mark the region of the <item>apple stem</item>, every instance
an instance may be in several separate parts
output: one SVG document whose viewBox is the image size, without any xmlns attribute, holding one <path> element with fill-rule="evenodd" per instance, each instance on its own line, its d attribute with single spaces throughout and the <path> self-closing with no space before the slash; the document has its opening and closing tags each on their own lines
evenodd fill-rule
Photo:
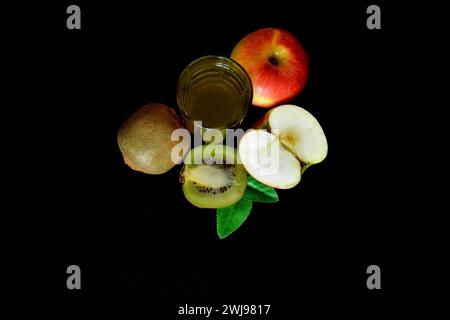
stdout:
<svg viewBox="0 0 450 320">
<path fill-rule="evenodd" d="M 270 58 L 269 56 L 269 61 L 272 65 L 277 66 L 278 66 L 279 62 L 277 58 L 275 56 L 271 56 Z"/>
</svg>

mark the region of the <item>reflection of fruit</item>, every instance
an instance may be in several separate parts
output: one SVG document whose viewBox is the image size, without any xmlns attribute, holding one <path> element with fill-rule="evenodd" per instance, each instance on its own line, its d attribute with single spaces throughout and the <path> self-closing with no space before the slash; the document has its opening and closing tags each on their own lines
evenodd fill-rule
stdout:
<svg viewBox="0 0 450 320">
<path fill-rule="evenodd" d="M 117 138 L 119 146 L 126 164 L 135 170 L 151 174 L 161 174 L 166 172 L 172 168 L 175 164 L 171 158 L 171 152 L 173 147 L 179 143 L 178 141 L 171 141 L 171 137 L 173 130 L 183 127 L 182 122 L 174 110 L 160 103 L 152 103 L 142 107 L 132 114 L 124 123 L 119 130 Z M 191 143 L 187 141 L 181 143 Z"/>
<path fill-rule="evenodd" d="M 271 110 L 255 126 L 262 128 L 268 128 L 271 132 L 262 129 L 249 131 L 240 139 L 239 155 L 242 162 L 247 171 L 255 178 L 261 182 L 275 188 L 286 189 L 294 187 L 300 180 L 302 172 L 309 166 L 320 162 L 326 157 L 328 148 L 325 135 L 318 121 L 307 111 L 297 106 L 291 105 L 283 105 Z"/>
<path fill-rule="evenodd" d="M 293 35 L 285 30 L 274 28 L 264 28 L 249 34 L 242 39 L 235 47 L 232 52 L 231 57 L 243 66 L 248 73 L 252 81 L 253 87 L 253 105 L 261 107 L 271 107 L 287 101 L 294 98 L 304 87 L 308 78 L 309 68 L 309 64 L 307 55 L 303 47 Z"/>
<path fill-rule="evenodd" d="M 206 146 L 199 146 L 191 150 L 187 155 L 184 161 L 185 165 L 182 170 L 180 176 L 180 180 L 183 185 L 183 191 L 185 196 L 189 202 L 198 207 L 205 208 L 220 208 L 229 206 L 238 201 L 243 195 L 246 188 L 247 180 L 247 174 L 244 168 L 237 160 L 238 155 L 236 149 L 227 146 L 219 145 L 210 145 Z"/>
</svg>

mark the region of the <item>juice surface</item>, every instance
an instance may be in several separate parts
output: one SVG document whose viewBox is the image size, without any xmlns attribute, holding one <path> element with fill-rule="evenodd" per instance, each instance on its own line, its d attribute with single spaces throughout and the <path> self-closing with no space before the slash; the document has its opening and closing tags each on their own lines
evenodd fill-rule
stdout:
<svg viewBox="0 0 450 320">
<path fill-rule="evenodd" d="M 239 120 L 244 107 L 240 92 L 230 83 L 225 79 L 217 78 L 219 79 L 207 79 L 197 83 L 192 87 L 187 106 L 189 117 L 192 121 L 202 121 L 202 126 L 206 128 L 229 128 Z"/>
</svg>

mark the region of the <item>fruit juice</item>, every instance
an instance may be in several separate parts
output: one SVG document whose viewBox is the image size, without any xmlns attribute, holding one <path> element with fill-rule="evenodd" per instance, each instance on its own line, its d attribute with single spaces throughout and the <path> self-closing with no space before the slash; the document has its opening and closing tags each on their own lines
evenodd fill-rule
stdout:
<svg viewBox="0 0 450 320">
<path fill-rule="evenodd" d="M 235 88 L 229 82 L 225 75 L 220 76 L 209 79 L 206 79 L 194 85 L 191 90 L 192 92 L 188 99 L 187 110 L 190 120 L 194 121 L 202 120 L 202 127 L 211 128 L 226 128 L 231 127 L 240 122 L 242 113 L 244 112 L 244 102 L 241 97 L 241 93 Z"/>
<path fill-rule="evenodd" d="M 242 67 L 232 60 L 224 57 L 208 56 L 196 60 L 185 69 L 179 79 L 177 98 L 181 113 L 188 128 L 193 132 L 194 121 L 201 121 L 201 128 L 208 128 L 221 129 L 232 128 L 240 124 L 247 113 L 252 97 L 252 90 L 251 81 L 247 74 Z"/>
</svg>

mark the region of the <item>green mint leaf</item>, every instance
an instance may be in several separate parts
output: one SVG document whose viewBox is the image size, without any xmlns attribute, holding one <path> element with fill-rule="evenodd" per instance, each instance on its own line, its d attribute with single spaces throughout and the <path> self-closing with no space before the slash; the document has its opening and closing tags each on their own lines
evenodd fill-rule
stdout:
<svg viewBox="0 0 450 320">
<path fill-rule="evenodd" d="M 222 239 L 226 237 L 238 229 L 247 218 L 251 211 L 252 205 L 252 201 L 242 198 L 239 201 L 229 207 L 217 209 L 216 220 L 217 218 L 217 233 L 220 239 Z"/>
<path fill-rule="evenodd" d="M 260 182 L 255 179 L 249 175 L 247 179 L 247 187 L 245 192 L 243 198 L 256 202 L 264 202 L 266 203 L 277 202 L 279 199 L 275 189 Z"/>
</svg>

